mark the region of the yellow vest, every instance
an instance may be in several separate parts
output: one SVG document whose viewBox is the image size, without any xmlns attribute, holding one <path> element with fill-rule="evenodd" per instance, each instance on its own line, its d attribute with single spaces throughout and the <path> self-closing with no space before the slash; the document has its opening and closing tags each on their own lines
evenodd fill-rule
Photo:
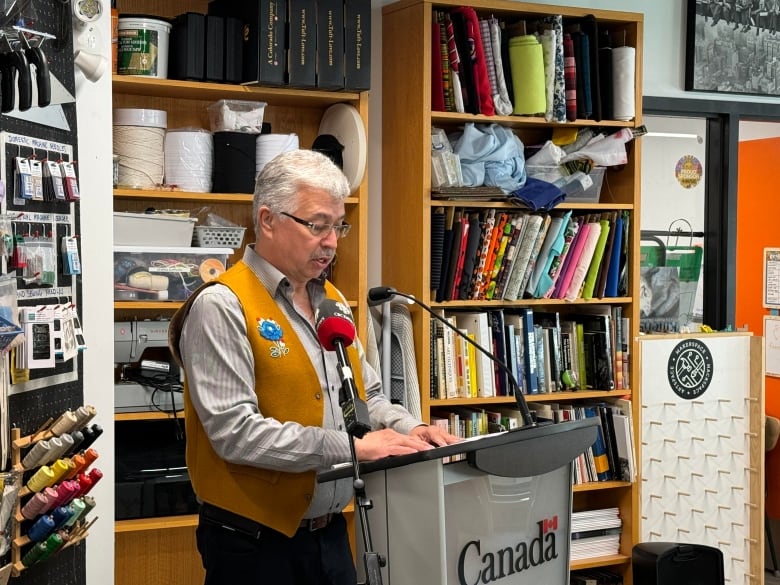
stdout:
<svg viewBox="0 0 780 585">
<path fill-rule="evenodd" d="M 305 426 L 322 426 L 325 399 L 314 367 L 291 324 L 249 267 L 244 262 L 240 262 L 207 285 L 218 282 L 229 287 L 238 298 L 243 308 L 248 336 L 254 358 L 255 388 L 260 412 L 266 417 L 284 422 L 295 421 Z M 253 520 L 289 536 L 296 532 L 316 490 L 316 472 L 291 473 L 229 463 L 216 454 L 193 407 L 185 381 L 184 401 L 186 432 L 186 461 L 194 490 L 199 499 Z M 178 358 L 178 341 L 184 319 L 198 290 L 171 320 L 171 347 Z M 347 350 L 360 396 L 365 399 L 358 351 L 353 343 Z M 260 334 L 261 321 L 267 324 L 272 320 L 282 329 L 283 339 L 281 344 Z M 333 285 L 326 281 L 326 297 L 340 301 L 341 297 Z"/>
</svg>

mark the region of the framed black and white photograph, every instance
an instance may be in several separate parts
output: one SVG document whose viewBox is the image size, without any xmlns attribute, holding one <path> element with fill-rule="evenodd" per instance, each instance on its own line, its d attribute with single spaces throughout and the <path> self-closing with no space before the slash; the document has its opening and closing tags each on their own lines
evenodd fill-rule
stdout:
<svg viewBox="0 0 780 585">
<path fill-rule="evenodd" d="M 686 36 L 686 65 L 685 90 L 761 95 L 780 95 L 780 5 L 780 0 L 688 0 Z"/>
</svg>

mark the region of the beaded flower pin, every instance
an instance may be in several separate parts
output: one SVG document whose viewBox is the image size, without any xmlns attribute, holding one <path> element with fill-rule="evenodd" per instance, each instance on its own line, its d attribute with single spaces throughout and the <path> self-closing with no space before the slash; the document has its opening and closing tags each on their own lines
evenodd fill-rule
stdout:
<svg viewBox="0 0 780 585">
<path fill-rule="evenodd" d="M 258 318 L 258 330 L 261 336 L 267 340 L 271 341 L 272 345 L 269 349 L 272 358 L 282 357 L 288 354 L 290 350 L 283 341 L 283 331 L 278 323 L 271 319 L 266 319 Z"/>
</svg>

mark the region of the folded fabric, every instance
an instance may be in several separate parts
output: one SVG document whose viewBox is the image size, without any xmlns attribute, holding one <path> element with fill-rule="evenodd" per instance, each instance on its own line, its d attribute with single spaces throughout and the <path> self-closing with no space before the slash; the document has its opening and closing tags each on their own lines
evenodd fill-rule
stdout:
<svg viewBox="0 0 780 585">
<path fill-rule="evenodd" d="M 565 85 L 566 107 L 566 117 L 568 121 L 575 121 L 577 117 L 577 69 L 574 52 L 574 42 L 570 34 L 564 34 L 564 65 Z"/>
<path fill-rule="evenodd" d="M 524 186 L 511 192 L 510 195 L 512 202 L 524 205 L 533 211 L 546 211 L 553 208 L 564 200 L 564 194 L 560 189 L 551 183 L 538 179 L 527 177 Z"/>
<path fill-rule="evenodd" d="M 559 165 L 566 154 L 562 149 L 551 141 L 548 140 L 534 155 L 526 159 L 526 166 L 555 166 Z"/>
<path fill-rule="evenodd" d="M 553 31 L 555 38 L 555 67 L 553 91 L 553 121 L 562 123 L 567 121 L 566 114 L 566 94 L 564 64 L 564 51 L 563 40 L 564 36 L 563 27 L 563 19 L 561 15 L 548 15 L 540 20 L 541 25 Z"/>
<path fill-rule="evenodd" d="M 504 74 L 504 69 L 502 51 L 501 29 L 497 18 L 491 18 L 489 22 L 490 30 L 490 36 L 495 69 L 496 80 L 498 89 L 498 94 L 493 96 L 494 104 L 496 111 L 499 115 L 507 116 L 512 114 L 513 108 L 509 95 Z"/>
<path fill-rule="evenodd" d="M 451 134 L 450 139 L 455 153 L 459 155 L 463 177 L 463 184 L 468 187 L 495 186 L 508 193 L 520 188 L 526 180 L 524 155 L 523 157 L 524 146 L 518 137 L 509 129 L 497 124 L 481 125 L 466 123 L 461 134 Z"/>
<path fill-rule="evenodd" d="M 495 115 L 491 89 L 489 80 L 478 18 L 475 10 L 470 7 L 461 6 L 454 8 L 452 12 L 458 12 L 462 14 L 466 28 L 466 36 L 472 51 L 471 55 L 463 56 L 471 58 L 472 66 L 473 80 L 479 105 L 478 113 L 489 116 Z"/>
<path fill-rule="evenodd" d="M 591 159 L 596 166 L 613 166 L 627 164 L 627 156 L 625 144 L 633 139 L 633 134 L 629 128 L 623 128 L 617 132 L 602 139 L 596 141 L 592 141 L 582 148 L 566 156 L 562 162 L 567 162 L 571 160 L 586 159 Z"/>
<path fill-rule="evenodd" d="M 513 88 L 514 86 L 514 115 L 532 115 L 543 114 L 546 110 L 544 63 L 542 47 L 534 35 L 523 35 L 509 39 L 509 53 Z"/>
<path fill-rule="evenodd" d="M 555 35 L 554 31 L 548 29 L 537 35 L 537 37 L 542 47 L 544 63 L 545 87 L 546 108 L 545 113 L 545 119 L 552 122 L 554 113 L 554 87 L 555 65 Z"/>
</svg>

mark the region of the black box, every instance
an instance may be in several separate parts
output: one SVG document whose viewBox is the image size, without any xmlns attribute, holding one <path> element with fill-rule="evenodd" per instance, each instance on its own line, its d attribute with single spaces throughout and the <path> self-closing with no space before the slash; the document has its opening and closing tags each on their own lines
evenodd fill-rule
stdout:
<svg viewBox="0 0 780 585">
<path fill-rule="evenodd" d="M 193 12 L 189 12 L 177 16 L 173 19 L 169 45 L 169 58 L 168 75 L 169 79 L 188 80 L 203 80 L 205 69 L 204 57 L 205 53 L 204 43 L 205 35 L 205 15 Z"/>
<path fill-rule="evenodd" d="M 222 0 L 213 0 L 209 4 L 208 13 L 219 16 L 231 16 L 239 19 L 243 24 L 243 64 L 242 83 L 249 84 L 276 85 L 284 85 L 286 81 L 286 14 L 287 0 L 248 0 L 244 1 Z"/>
<path fill-rule="evenodd" d="M 632 551 L 632 573 L 634 585 L 725 585 L 723 553 L 718 549 L 707 545 L 664 542 L 648 542 L 635 545 Z"/>
<path fill-rule="evenodd" d="M 206 15 L 206 24 L 205 79 L 208 81 L 220 82 L 224 81 L 225 25 L 225 17 L 212 15 Z"/>
<path fill-rule="evenodd" d="M 316 0 L 288 0 L 288 82 L 290 86 L 306 88 L 314 87 L 316 83 L 316 47 L 317 29 Z"/>
<path fill-rule="evenodd" d="M 344 0 L 345 14 L 345 88 L 349 90 L 361 91 L 370 89 L 371 65 L 371 5 L 370 0 Z"/>
<path fill-rule="evenodd" d="M 240 83 L 242 80 L 243 66 L 243 24 L 238 18 L 232 17 L 225 17 L 225 25 L 224 78 L 225 82 L 230 83 Z"/>
<path fill-rule="evenodd" d="M 344 88 L 344 7 L 343 0 L 316 0 L 317 4 L 317 87 L 331 90 Z"/>
</svg>

